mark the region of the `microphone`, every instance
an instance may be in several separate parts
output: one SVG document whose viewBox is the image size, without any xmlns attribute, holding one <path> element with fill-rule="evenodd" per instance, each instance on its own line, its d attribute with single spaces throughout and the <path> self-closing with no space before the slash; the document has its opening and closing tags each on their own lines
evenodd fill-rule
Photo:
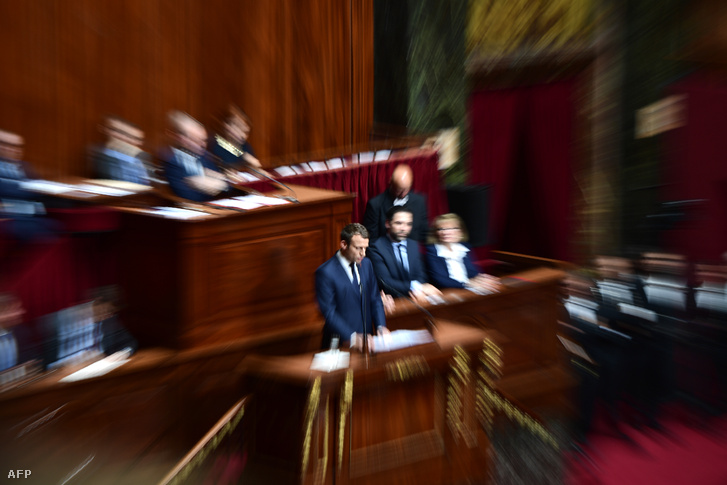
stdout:
<svg viewBox="0 0 727 485">
<path fill-rule="evenodd" d="M 362 336 L 363 340 L 362 345 L 362 352 L 366 357 L 366 364 L 368 368 L 369 341 L 368 343 L 368 334 L 366 331 L 366 305 L 365 288 L 362 275 L 360 263 L 354 263 L 355 270 L 358 271 L 359 279 L 358 277 L 361 303 L 362 321 Z M 372 324 L 372 331 L 376 332 L 373 328 L 373 321 Z"/>
<path fill-rule="evenodd" d="M 292 202 L 296 203 L 300 203 L 298 199 L 294 190 L 284 183 L 270 176 L 265 173 L 260 171 L 248 164 L 245 167 L 245 168 L 264 178 L 285 189 L 294 194 L 290 196 L 278 196 L 282 199 Z M 221 158 L 208 151 L 206 153 L 209 157 L 213 158 L 216 163 L 218 167 L 225 169 L 229 167 L 225 167 L 223 162 Z"/>
<path fill-rule="evenodd" d="M 437 330 L 434 317 L 428 310 L 419 304 L 416 300 L 412 298 L 407 294 L 403 294 L 394 288 L 389 285 L 381 279 L 377 279 L 380 285 L 385 287 L 384 289 L 393 294 L 401 295 L 409 301 L 422 313 L 427 317 L 426 320 L 429 326 L 430 331 Z"/>
<path fill-rule="evenodd" d="M 289 191 L 294 195 L 290 196 L 280 196 L 280 198 L 292 202 L 296 203 L 300 203 L 297 197 L 295 192 L 289 186 L 282 182 L 264 173 L 249 165 L 247 165 L 246 168 L 278 185 Z"/>
</svg>

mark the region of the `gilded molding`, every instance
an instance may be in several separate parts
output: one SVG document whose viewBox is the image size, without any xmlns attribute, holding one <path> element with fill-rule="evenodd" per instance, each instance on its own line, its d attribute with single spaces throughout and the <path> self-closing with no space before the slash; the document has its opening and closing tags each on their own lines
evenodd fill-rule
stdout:
<svg viewBox="0 0 727 485">
<path fill-rule="evenodd" d="M 321 376 L 316 377 L 309 393 L 305 415 L 305 430 L 302 455 L 302 462 L 301 475 L 306 472 L 309 460 L 311 447 L 313 425 L 320 403 L 321 381 Z"/>
<path fill-rule="evenodd" d="M 409 356 L 384 365 L 388 381 L 405 381 L 412 378 L 426 375 L 430 371 L 427 361 L 421 356 Z"/>
<path fill-rule="evenodd" d="M 192 471 L 200 465 L 210 453 L 214 452 L 225 437 L 233 432 L 239 424 L 245 412 L 245 407 L 243 404 L 231 420 L 226 423 L 204 446 L 174 477 L 171 481 L 167 482 L 167 485 L 186 483 Z"/>
<path fill-rule="evenodd" d="M 544 441 L 550 444 L 557 449 L 558 445 L 553 435 L 540 423 L 496 391 L 494 385 L 496 381 L 502 374 L 502 350 L 490 340 L 486 339 L 483 343 L 483 348 L 479 359 L 482 365 L 478 371 L 478 380 L 476 386 L 477 393 L 476 398 L 476 413 L 481 424 L 488 434 L 491 429 L 496 412 L 502 412 L 510 420 L 527 429 L 530 433 L 538 436 Z"/>
<path fill-rule="evenodd" d="M 450 372 L 448 378 L 447 400 L 446 415 L 447 423 L 455 439 L 463 438 L 468 441 L 469 434 L 464 422 L 465 408 L 465 397 L 466 389 L 471 385 L 470 356 L 459 346 L 455 346 L 454 353 L 450 365 Z"/>
<path fill-rule="evenodd" d="M 342 470 L 345 433 L 346 417 L 349 415 L 352 401 L 353 383 L 353 371 L 349 369 L 346 375 L 344 386 L 340 396 L 340 407 L 339 421 L 338 454 L 338 473 Z"/>
</svg>

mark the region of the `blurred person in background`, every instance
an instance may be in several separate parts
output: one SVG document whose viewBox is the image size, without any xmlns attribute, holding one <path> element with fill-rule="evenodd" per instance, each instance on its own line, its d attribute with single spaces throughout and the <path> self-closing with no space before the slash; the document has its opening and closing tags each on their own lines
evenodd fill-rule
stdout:
<svg viewBox="0 0 727 485">
<path fill-rule="evenodd" d="M 453 213 L 438 216 L 434 221 L 428 241 L 426 256 L 426 264 L 429 281 L 438 288 L 465 288 L 479 292 L 490 293 L 499 291 L 500 285 L 499 279 L 485 273 L 474 263 L 470 254 L 470 246 L 466 244 L 468 236 L 462 220 L 459 216 Z"/>
<path fill-rule="evenodd" d="M 231 105 L 220 121 L 220 131 L 210 141 L 210 151 L 215 156 L 227 167 L 238 170 L 248 167 L 255 169 L 261 169 L 261 163 L 256 157 L 253 149 L 248 140 L 251 129 L 251 121 L 247 114 L 238 107 Z"/>
<path fill-rule="evenodd" d="M 93 165 L 95 178 L 123 181 L 149 186 L 153 178 L 153 168 L 150 155 L 143 150 L 144 132 L 137 126 L 117 116 L 111 115 L 105 118 L 100 130 L 106 137 L 106 142 L 102 145 L 91 148 L 91 158 Z"/>
<path fill-rule="evenodd" d="M 0 130 L 0 219 L 6 219 L 3 225 L 7 236 L 12 240 L 18 243 L 34 242 L 41 240 L 53 239 L 60 230 L 58 223 L 46 217 L 45 207 L 39 195 L 25 188 L 25 183 L 37 178 L 29 164 L 23 160 L 24 139 L 20 135 L 6 131 Z"/>
<path fill-rule="evenodd" d="M 167 117 L 169 126 L 170 147 L 165 156 L 164 169 L 167 180 L 173 193 L 179 197 L 198 202 L 207 201 L 224 195 L 229 188 L 225 176 L 217 168 L 206 149 L 207 137 L 207 132 L 204 126 L 188 114 L 176 110 L 170 112 Z"/>
<path fill-rule="evenodd" d="M 413 216 L 413 224 L 408 238 L 424 243 L 427 233 L 428 224 L 426 195 L 412 191 L 413 179 L 412 169 L 407 165 L 402 164 L 395 167 L 391 177 L 388 189 L 368 201 L 363 219 L 363 225 L 368 229 L 372 242 L 387 234 L 386 222 L 386 213 L 394 206 L 406 207 Z"/>
<path fill-rule="evenodd" d="M 92 291 L 94 321 L 100 325 L 102 337 L 101 345 L 103 351 L 106 355 L 110 355 L 116 352 L 127 350 L 133 354 L 138 348 L 138 343 L 134 337 L 128 332 L 121 322 L 119 315 L 122 303 L 120 289 L 113 285 L 98 288 Z"/>
<path fill-rule="evenodd" d="M 0 293 L 0 370 L 4 370 L 40 357 L 40 349 L 35 341 L 32 330 L 29 326 L 24 324 L 25 311 L 19 298 L 9 293 Z"/>
</svg>

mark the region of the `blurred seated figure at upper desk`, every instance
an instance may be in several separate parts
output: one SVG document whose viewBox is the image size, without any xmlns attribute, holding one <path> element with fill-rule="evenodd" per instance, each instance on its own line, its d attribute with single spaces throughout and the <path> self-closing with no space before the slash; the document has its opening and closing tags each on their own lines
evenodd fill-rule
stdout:
<svg viewBox="0 0 727 485">
<path fill-rule="evenodd" d="M 210 151 L 215 156 L 228 168 L 239 170 L 249 167 L 259 170 L 261 165 L 248 141 L 251 128 L 250 118 L 240 109 L 231 104 L 228 111 L 220 121 L 220 133 L 216 134 L 210 141 Z"/>
<path fill-rule="evenodd" d="M 143 185 L 150 185 L 152 180 L 152 169 L 150 156 L 143 151 L 144 133 L 139 127 L 127 121 L 115 116 L 107 116 L 101 128 L 102 133 L 107 137 L 105 144 L 93 147 L 91 153 L 95 177 L 101 179 L 108 179 L 135 183 Z"/>
<path fill-rule="evenodd" d="M 224 175 L 218 170 L 206 149 L 207 132 L 204 126 L 188 114 L 175 110 L 168 114 L 170 145 L 168 152 L 164 156 L 164 171 L 172 192 L 179 197 L 198 202 L 207 201 L 224 195 L 228 190 L 228 185 Z"/>
<path fill-rule="evenodd" d="M 27 162 L 22 161 L 24 144 L 24 138 L 14 133 L 0 130 L 0 219 L 7 219 L 5 226 L 9 228 L 9 236 L 19 242 L 28 242 L 44 239 L 53 238 L 59 229 L 58 224 L 54 221 L 44 217 L 46 213 L 44 204 L 40 200 L 39 195 L 24 188 L 24 183 L 37 178 Z"/>
<path fill-rule="evenodd" d="M 476 292 L 485 293 L 498 292 L 500 285 L 499 279 L 483 273 L 473 261 L 470 255 L 470 247 L 466 244 L 467 238 L 467 231 L 461 218 L 457 214 L 450 213 L 439 216 L 434 220 L 428 242 L 426 257 L 426 264 L 429 280 L 433 285 L 441 289 L 448 288 L 466 288 Z"/>
<path fill-rule="evenodd" d="M 0 293 L 0 372 L 40 357 L 39 346 L 35 340 L 31 328 L 23 323 L 24 309 L 21 301 L 14 295 L 7 293 Z"/>
</svg>

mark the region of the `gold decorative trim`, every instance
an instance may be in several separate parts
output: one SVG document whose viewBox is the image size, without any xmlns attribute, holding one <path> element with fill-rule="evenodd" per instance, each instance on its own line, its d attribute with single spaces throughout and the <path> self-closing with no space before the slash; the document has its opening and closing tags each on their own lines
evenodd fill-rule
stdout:
<svg viewBox="0 0 727 485">
<path fill-rule="evenodd" d="M 178 472 L 173 471 L 159 483 L 166 485 L 172 485 L 180 483 L 186 483 L 192 471 L 200 465 L 210 453 L 214 452 L 225 437 L 233 432 L 239 424 L 245 412 L 245 404 L 240 404 L 238 409 L 232 418 L 223 425 L 194 455 Z"/>
<path fill-rule="evenodd" d="M 339 432 L 338 443 L 338 473 L 342 470 L 345 433 L 346 417 L 350 412 L 352 400 L 353 384 L 353 371 L 349 369 L 346 375 L 344 386 L 340 396 Z"/>
<path fill-rule="evenodd" d="M 409 356 L 384 365 L 388 381 L 405 381 L 412 378 L 426 375 L 430 370 L 427 361 L 421 356 Z"/>
<path fill-rule="evenodd" d="M 450 366 L 450 371 L 448 379 L 447 400 L 446 415 L 447 423 L 456 441 L 459 437 L 467 440 L 469 434 L 464 422 L 465 395 L 466 389 L 471 385 L 470 357 L 461 346 L 455 346 L 454 353 Z"/>
<path fill-rule="evenodd" d="M 478 372 L 476 403 L 476 413 L 481 424 L 488 433 L 491 429 L 496 411 L 502 412 L 509 419 L 524 427 L 531 433 L 536 435 L 557 449 L 559 445 L 553 435 L 540 423 L 496 391 L 494 384 L 502 375 L 502 350 L 490 340 L 483 340 L 483 348 L 479 359 L 482 365 Z"/>
<path fill-rule="evenodd" d="M 321 382 L 321 378 L 319 375 L 314 381 L 313 385 L 310 390 L 306 407 L 305 418 L 305 430 L 302 455 L 302 463 L 301 474 L 305 473 L 307 469 L 310 455 L 312 436 L 312 429 L 316 414 L 317 414 L 320 402 Z"/>
<path fill-rule="evenodd" d="M 219 135 L 215 135 L 215 139 L 220 146 L 237 157 L 241 157 L 245 152 L 239 148 L 234 145 L 230 142 Z"/>
</svg>

